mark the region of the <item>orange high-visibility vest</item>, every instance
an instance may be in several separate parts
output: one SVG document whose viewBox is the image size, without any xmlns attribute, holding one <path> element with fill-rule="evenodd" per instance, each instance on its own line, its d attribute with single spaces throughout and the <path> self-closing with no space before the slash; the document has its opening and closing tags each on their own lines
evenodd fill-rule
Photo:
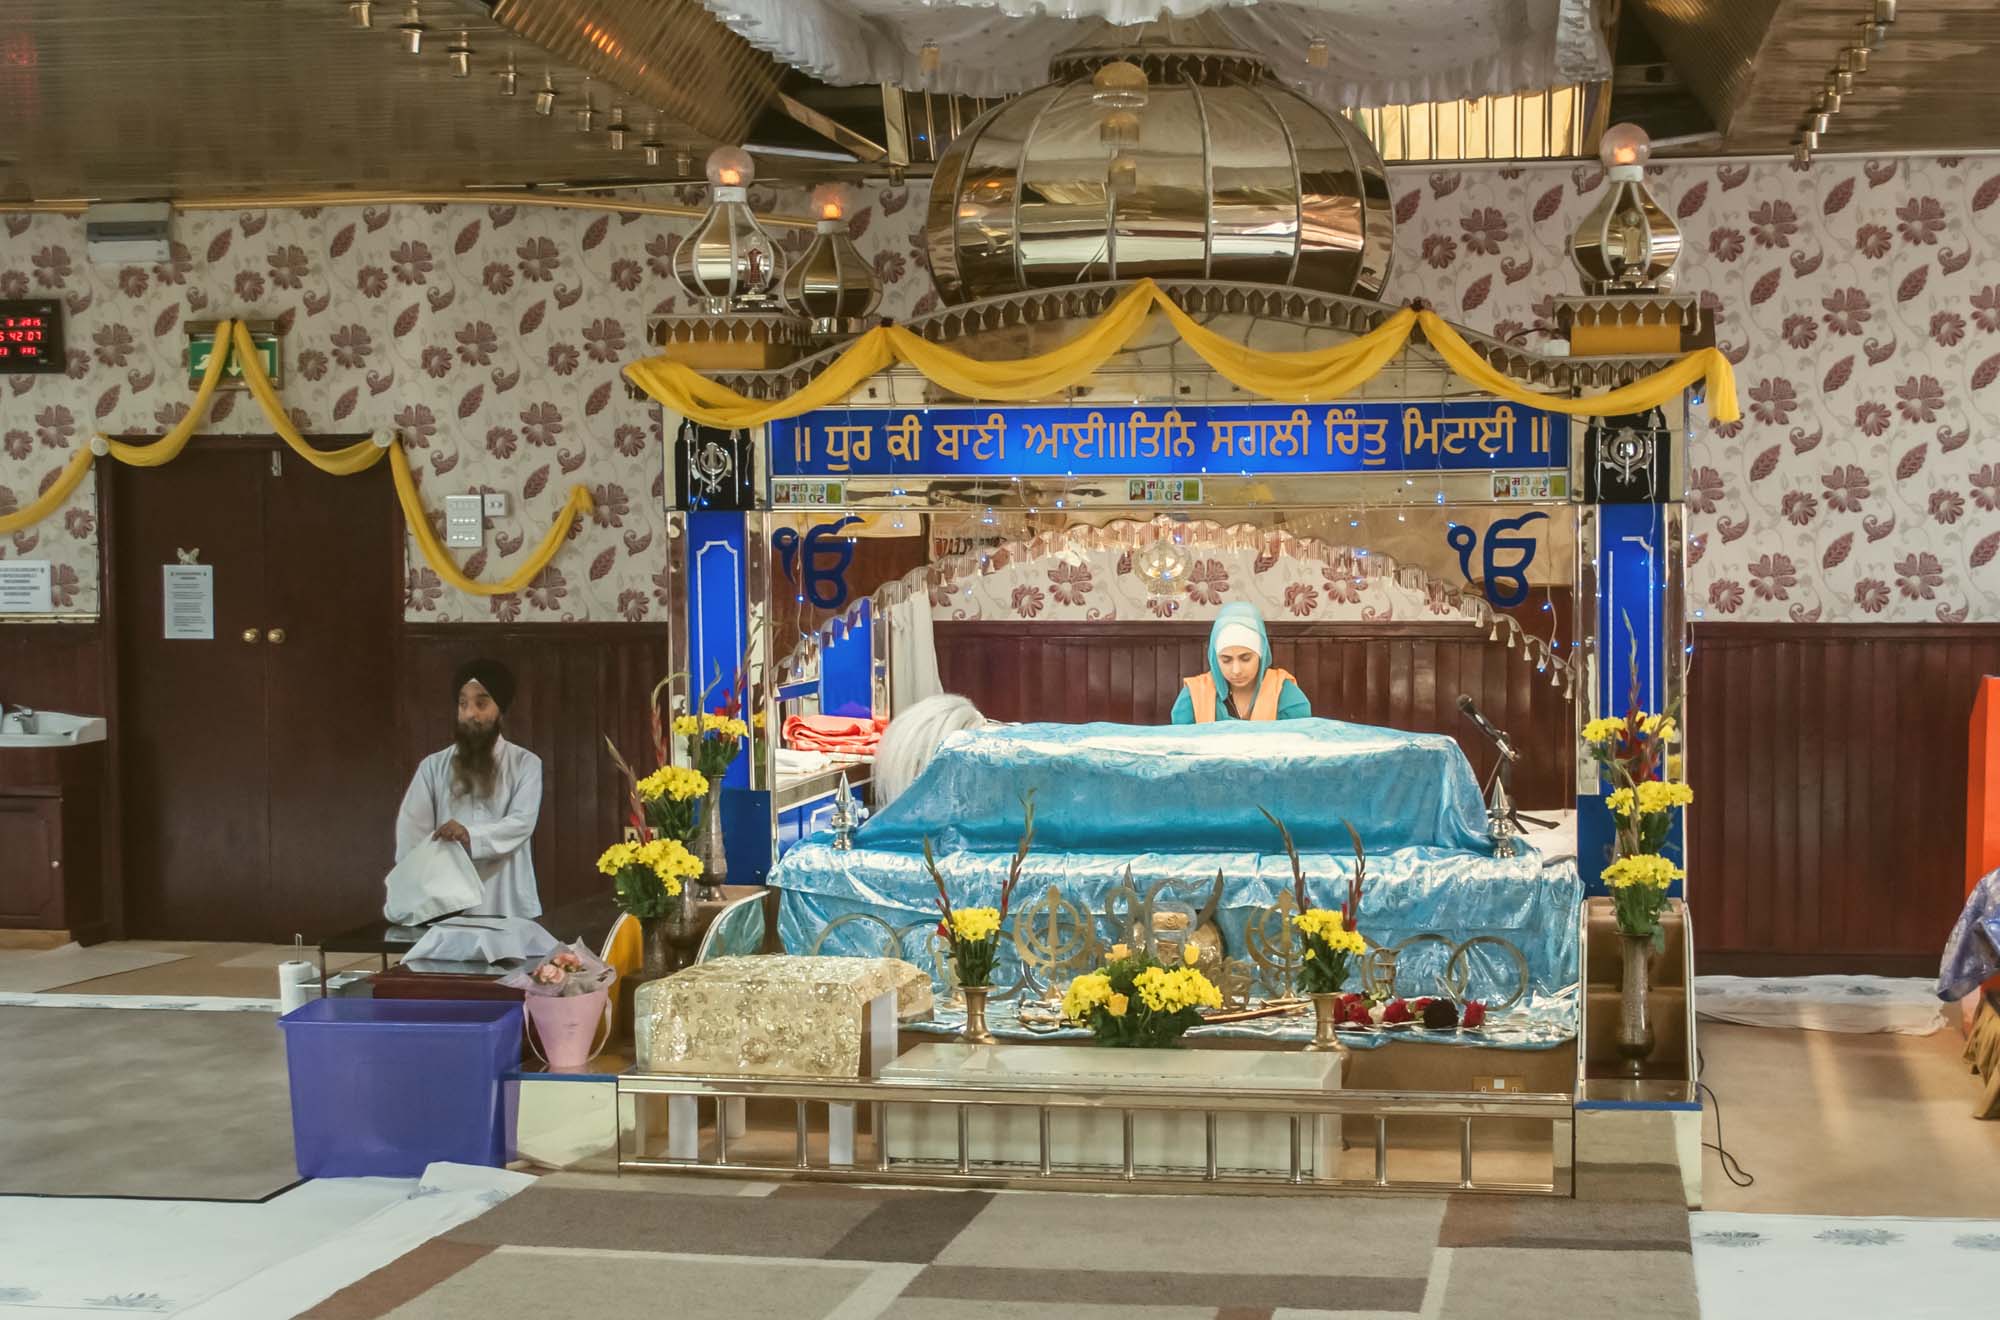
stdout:
<svg viewBox="0 0 2000 1320">
<path fill-rule="evenodd" d="M 1293 677 L 1286 671 L 1276 668 L 1266 668 L 1249 717 L 1253 721 L 1273 721 L 1277 719 L 1278 706 L 1283 685 Z M 1206 673 L 1184 679 L 1184 683 L 1190 694 L 1196 723 L 1214 722 L 1217 702 L 1217 689 L 1212 674 Z"/>
</svg>

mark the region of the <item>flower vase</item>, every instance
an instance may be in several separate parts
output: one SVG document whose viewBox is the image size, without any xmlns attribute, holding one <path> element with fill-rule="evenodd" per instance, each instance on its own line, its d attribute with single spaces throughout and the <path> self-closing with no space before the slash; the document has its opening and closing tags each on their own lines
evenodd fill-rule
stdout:
<svg viewBox="0 0 2000 1320">
<path fill-rule="evenodd" d="M 986 1017 L 990 987 L 963 987 L 966 1011 L 966 1022 L 959 1038 L 967 1044 L 996 1044 L 996 1038 L 988 1029 Z"/>
<path fill-rule="evenodd" d="M 597 1035 L 605 1022 L 608 991 L 600 989 L 585 994 L 563 996 L 530 994 L 525 998 L 524 1009 L 533 1030 L 530 1037 L 551 1071 L 580 1069 L 602 1048 Z"/>
<path fill-rule="evenodd" d="M 1315 1032 L 1313 1040 L 1304 1048 L 1310 1052 L 1345 1052 L 1346 1048 L 1339 1040 L 1337 1034 L 1339 1007 L 1341 995 L 1337 993 L 1316 993 L 1311 995 L 1315 1016 Z"/>
<path fill-rule="evenodd" d="M 1653 956 L 1652 935 L 1620 932 L 1623 963 L 1623 975 L 1620 1016 L 1616 1036 L 1616 1050 L 1625 1063 L 1626 1074 L 1635 1078 L 1642 1076 L 1646 1062 L 1655 1050 L 1656 1037 L 1649 1018 L 1650 967 Z"/>
<path fill-rule="evenodd" d="M 642 942 L 642 967 L 636 979 L 641 982 L 661 979 L 674 970 L 674 956 L 670 938 L 671 928 L 677 919 L 675 914 L 640 919 Z"/>
<path fill-rule="evenodd" d="M 695 902 L 720 902 L 724 898 L 722 887 L 727 881 L 728 870 L 722 819 L 722 776 L 708 778 L 708 788 L 702 808 L 697 853 L 703 869 L 692 896 Z"/>
</svg>

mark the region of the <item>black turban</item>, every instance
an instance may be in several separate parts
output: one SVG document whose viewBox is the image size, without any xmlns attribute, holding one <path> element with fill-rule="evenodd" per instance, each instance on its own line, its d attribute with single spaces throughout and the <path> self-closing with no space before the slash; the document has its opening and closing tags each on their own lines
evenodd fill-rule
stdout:
<svg viewBox="0 0 2000 1320">
<path fill-rule="evenodd" d="M 454 702 L 468 681 L 477 681 L 487 692 L 503 713 L 510 707 L 515 691 L 515 678 L 506 666 L 495 660 L 480 658 L 463 663 L 456 672 L 452 689 Z"/>
</svg>

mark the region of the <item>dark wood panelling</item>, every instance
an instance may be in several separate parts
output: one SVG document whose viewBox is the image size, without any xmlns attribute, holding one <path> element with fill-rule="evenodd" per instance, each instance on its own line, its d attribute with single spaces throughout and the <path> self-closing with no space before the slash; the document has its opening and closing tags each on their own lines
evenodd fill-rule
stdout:
<svg viewBox="0 0 2000 1320">
<path fill-rule="evenodd" d="M 510 666 L 519 688 L 504 725 L 506 737 L 540 756 L 544 769 L 544 806 L 532 848 L 543 907 L 554 908 L 601 891 L 605 882 L 593 866 L 602 849 L 617 838 L 624 822 L 624 784 L 604 745 L 607 734 L 641 774 L 653 768 L 648 703 L 653 687 L 668 671 L 668 632 L 664 625 L 585 624 L 508 627 L 477 624 L 405 626 L 400 635 L 396 734 L 401 788 L 421 758 L 450 743 L 453 713 L 451 679 L 457 666 L 475 655 L 491 657 Z M 383 840 L 393 839 L 393 818 L 382 821 Z"/>
<path fill-rule="evenodd" d="M 1457 737 L 1482 780 L 1495 759 L 1492 749 L 1456 708 L 1459 694 L 1469 694 L 1494 723 L 1511 733 L 1524 755 L 1514 786 L 1523 808 L 1565 806 L 1573 797 L 1574 766 L 1569 704 L 1563 691 L 1502 643 L 1488 642 L 1485 632 L 1444 623 L 1308 624 L 1273 622 L 1269 626 L 1276 665 L 1291 671 L 1319 716 Z M 934 627 L 944 688 L 966 696 L 992 719 L 1078 722 L 1165 723 L 1185 677 L 1203 670 L 1210 624 L 1167 622 L 938 622 Z"/>
<path fill-rule="evenodd" d="M 106 714 L 106 662 L 103 625 L 92 623 L 0 623 L 0 705 L 92 715 Z"/>
<path fill-rule="evenodd" d="M 1800 974 L 1841 971 L 1912 975 L 1931 974 L 1964 898 L 1965 735 L 1979 676 L 2000 671 L 2000 626 L 1892 626 L 1697 624 L 1687 711 L 1690 781 L 1699 797 L 1690 815 L 1690 900 L 1695 919 L 1697 957 L 1704 971 Z"/>
</svg>

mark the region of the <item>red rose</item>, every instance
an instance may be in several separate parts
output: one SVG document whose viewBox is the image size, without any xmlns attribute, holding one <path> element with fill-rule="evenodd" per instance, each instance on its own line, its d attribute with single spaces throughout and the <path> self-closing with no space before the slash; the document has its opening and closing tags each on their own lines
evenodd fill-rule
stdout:
<svg viewBox="0 0 2000 1320">
<path fill-rule="evenodd" d="M 1363 1028 L 1372 1026 L 1366 1001 L 1356 994 L 1345 998 L 1341 1004 L 1338 1021 L 1342 1025 L 1350 1025 Z"/>
<path fill-rule="evenodd" d="M 1460 1025 L 1467 1029 L 1475 1029 L 1481 1026 L 1486 1018 L 1487 1006 L 1481 1001 L 1469 1001 L 1464 1005 L 1460 1018 Z"/>
<path fill-rule="evenodd" d="M 1408 1004 L 1403 999 L 1392 999 L 1384 1006 L 1384 1023 L 1402 1023 L 1409 1022 L 1412 1018 L 1412 1013 Z"/>
</svg>

